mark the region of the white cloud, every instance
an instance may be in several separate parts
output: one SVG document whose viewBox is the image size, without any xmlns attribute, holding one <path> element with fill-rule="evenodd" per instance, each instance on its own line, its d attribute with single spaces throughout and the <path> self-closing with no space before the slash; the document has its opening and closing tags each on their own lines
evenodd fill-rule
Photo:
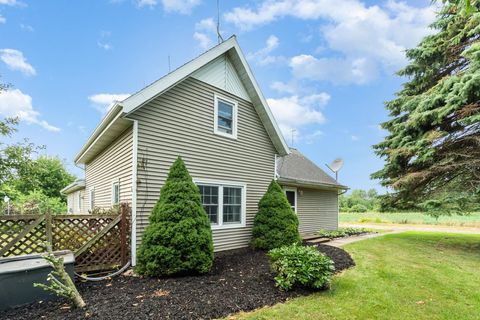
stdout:
<svg viewBox="0 0 480 320">
<path fill-rule="evenodd" d="M 275 82 L 271 83 L 270 88 L 278 92 L 283 93 L 295 94 L 298 90 L 296 84 L 292 83 L 287 83 L 280 81 L 273 81 Z"/>
<path fill-rule="evenodd" d="M 249 53 L 247 56 L 248 59 L 254 61 L 260 65 L 265 65 L 273 63 L 283 59 L 282 57 L 270 55 L 270 53 L 276 49 L 279 45 L 279 38 L 274 35 L 270 35 L 266 41 L 265 46 L 259 50 L 253 53 Z"/>
<path fill-rule="evenodd" d="M 328 103 L 330 97 L 327 93 L 323 93 L 300 97 L 296 95 L 276 99 L 272 98 L 266 100 L 271 109 L 285 137 L 289 137 L 293 129 L 299 131 L 301 127 L 312 124 L 321 124 L 325 122 L 325 117 L 319 109 Z"/>
<path fill-rule="evenodd" d="M 4 18 L 1 14 L 0 17 L 0 24 L 2 24 L 6 23 L 6 18 Z"/>
<path fill-rule="evenodd" d="M 33 32 L 34 30 L 34 29 L 31 25 L 21 24 L 20 23 L 20 28 L 23 30 L 30 32 Z"/>
<path fill-rule="evenodd" d="M 45 129 L 49 131 L 56 132 L 60 131 L 60 128 L 51 125 L 44 120 L 40 120 L 39 117 L 40 113 L 33 109 L 32 102 L 32 98 L 18 89 L 10 90 L 0 93 L 0 114 L 4 117 L 17 117 L 21 120 L 26 122 L 26 123 L 39 125 Z"/>
<path fill-rule="evenodd" d="M 163 8 L 164 6 L 165 11 L 170 12 L 177 12 L 183 14 L 187 14 L 191 13 L 192 9 L 197 6 L 201 3 L 201 0 L 162 0 Z M 154 1 L 152 0 L 142 0 L 145 1 Z"/>
<path fill-rule="evenodd" d="M 214 42 L 214 40 L 217 36 L 216 31 L 216 24 L 213 18 L 206 18 L 195 24 L 195 31 L 193 37 L 198 43 L 200 47 L 204 50 L 206 50 L 211 47 Z"/>
<path fill-rule="evenodd" d="M 11 6 L 20 5 L 20 2 L 16 0 L 0 0 L 0 5 L 9 5 Z"/>
<path fill-rule="evenodd" d="M 100 41 L 97 41 L 97 44 L 98 46 L 106 51 L 111 50 L 113 48 L 111 44 L 109 43 L 104 42 Z"/>
<path fill-rule="evenodd" d="M 0 49 L 0 59 L 12 70 L 16 70 L 20 71 L 26 75 L 36 75 L 36 72 L 32 65 L 27 62 L 22 52 L 14 49 Z"/>
<path fill-rule="evenodd" d="M 204 50 L 207 50 L 211 45 L 213 41 L 212 40 L 209 36 L 203 33 L 199 32 L 195 32 L 193 36 L 193 38 L 197 41 L 198 41 L 199 46 Z"/>
<path fill-rule="evenodd" d="M 155 0 L 137 0 L 137 4 L 140 8 L 141 7 L 147 6 L 152 7 L 156 5 L 157 5 L 157 1 Z"/>
<path fill-rule="evenodd" d="M 350 59 L 344 58 L 316 58 L 310 55 L 299 55 L 290 59 L 290 66 L 294 76 L 299 79 L 322 80 L 329 81 L 338 84 L 349 84 L 347 83 L 363 84 L 368 82 L 376 77 L 378 72 L 375 64 L 372 60 L 365 58 Z"/>
<path fill-rule="evenodd" d="M 351 135 L 351 140 L 354 141 L 358 141 L 359 139 L 359 137 L 355 135 Z"/>
<path fill-rule="evenodd" d="M 101 94 L 97 94 L 89 96 L 88 99 L 94 104 L 96 109 L 101 112 L 105 113 L 112 107 L 115 102 L 125 100 L 128 96 L 129 98 L 130 94 L 119 94 L 99 93 Z"/>
<path fill-rule="evenodd" d="M 402 2 L 394 0 L 387 1 L 383 6 L 373 5 L 369 6 L 359 0 L 283 0 L 279 1 L 265 0 L 254 9 L 246 7 L 237 7 L 224 15 L 225 19 L 243 30 L 250 30 L 256 27 L 270 23 L 284 17 L 292 17 L 303 20 L 321 20 L 323 25 L 320 30 L 320 34 L 325 43 L 327 49 L 336 54 L 334 58 L 330 57 L 312 58 L 316 60 L 315 65 L 323 67 L 314 70 L 321 70 L 325 67 L 329 70 L 322 73 L 330 74 L 332 70 L 340 68 L 336 73 L 337 77 L 333 78 L 312 76 L 311 79 L 325 80 L 332 79 L 340 83 L 347 79 L 349 83 L 364 83 L 373 79 L 382 71 L 389 73 L 404 66 L 406 61 L 404 51 L 408 48 L 414 47 L 424 36 L 432 32 L 428 27 L 434 20 L 436 7 L 432 5 L 421 8 L 414 7 Z M 353 75 L 355 79 L 349 80 Z M 300 55 L 304 57 L 309 55 Z"/>
<path fill-rule="evenodd" d="M 308 144 L 312 144 L 321 137 L 323 136 L 323 132 L 319 130 L 317 130 L 311 133 L 306 135 L 305 138 L 305 143 Z"/>
</svg>

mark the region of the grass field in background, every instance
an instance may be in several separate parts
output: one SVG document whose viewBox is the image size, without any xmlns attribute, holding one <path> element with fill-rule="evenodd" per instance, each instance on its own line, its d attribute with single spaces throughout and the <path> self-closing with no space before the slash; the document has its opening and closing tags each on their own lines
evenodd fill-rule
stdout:
<svg viewBox="0 0 480 320">
<path fill-rule="evenodd" d="M 435 320 L 446 319 L 478 320 L 480 307 L 480 277 L 478 277 L 478 267 L 480 263 L 480 235 L 468 235 L 437 233 L 408 232 L 399 234 L 393 234 L 349 244 L 344 247 L 352 256 L 356 263 L 356 266 L 334 277 L 331 290 L 294 299 L 288 302 L 265 308 L 253 312 L 234 315 L 228 319 L 344 319 L 387 319 L 392 320 L 415 319 Z"/>
<path fill-rule="evenodd" d="M 387 213 L 367 212 L 365 213 L 340 213 L 340 223 L 384 223 L 407 224 L 420 224 L 456 226 L 475 227 L 480 227 L 480 212 L 474 213 L 470 215 L 460 216 L 456 215 L 450 216 L 442 216 L 437 220 L 433 217 L 418 212 L 404 213 Z"/>
</svg>

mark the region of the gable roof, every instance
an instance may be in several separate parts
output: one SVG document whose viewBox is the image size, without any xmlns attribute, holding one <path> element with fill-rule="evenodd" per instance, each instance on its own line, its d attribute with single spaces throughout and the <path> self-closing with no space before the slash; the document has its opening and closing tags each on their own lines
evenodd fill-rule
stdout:
<svg viewBox="0 0 480 320">
<path fill-rule="evenodd" d="M 296 184 L 297 185 L 314 186 L 341 189 L 348 189 L 348 187 L 340 184 L 333 178 L 315 164 L 296 149 L 291 148 L 291 153 L 277 159 L 277 177 L 280 182 Z"/>
<path fill-rule="evenodd" d="M 234 35 L 225 41 L 207 51 L 196 58 L 186 63 L 168 74 L 127 98 L 121 102 L 116 102 L 75 157 L 75 163 L 86 163 L 111 142 L 113 141 L 112 136 L 112 131 L 114 132 L 113 136 L 120 134 L 128 125 L 129 120 L 125 118 L 129 114 L 140 108 L 160 95 L 190 76 L 196 71 L 220 56 L 226 54 L 232 63 L 248 93 L 255 108 L 269 136 L 277 151 L 281 155 L 287 155 L 290 151 L 267 103 Z"/>
</svg>

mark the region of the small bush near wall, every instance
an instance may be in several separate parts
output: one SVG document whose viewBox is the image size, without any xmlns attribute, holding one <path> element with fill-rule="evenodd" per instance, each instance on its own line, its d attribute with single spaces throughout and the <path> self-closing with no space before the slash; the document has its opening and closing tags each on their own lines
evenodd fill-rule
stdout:
<svg viewBox="0 0 480 320">
<path fill-rule="evenodd" d="M 256 249 L 271 249 L 299 242 L 300 240 L 298 229 L 299 222 L 279 184 L 275 181 L 272 181 L 267 191 L 259 202 L 259 210 L 255 217 L 252 233 L 252 246 Z"/>
<path fill-rule="evenodd" d="M 149 224 L 144 233 L 138 253 L 136 271 L 141 274 L 151 276 L 161 276 L 179 274 L 206 273 L 211 269 L 213 262 L 213 245 L 211 227 L 206 213 L 202 205 L 198 187 L 194 184 L 182 159 L 178 157 L 171 167 L 165 184 L 161 190 L 160 197 L 149 218 Z"/>
<path fill-rule="evenodd" d="M 363 228 L 339 228 L 336 230 L 320 230 L 317 234 L 322 237 L 327 238 L 333 239 L 334 238 L 338 238 L 364 234 L 372 232 L 371 230 Z"/>
<path fill-rule="evenodd" d="M 295 244 L 271 250 L 268 254 L 270 258 L 271 266 L 272 271 L 276 273 L 275 280 L 277 286 L 283 290 L 287 291 L 298 285 L 309 288 L 320 289 L 329 285 L 333 273 L 335 269 L 333 261 L 325 255 L 319 252 L 315 246 L 302 246 Z"/>
</svg>

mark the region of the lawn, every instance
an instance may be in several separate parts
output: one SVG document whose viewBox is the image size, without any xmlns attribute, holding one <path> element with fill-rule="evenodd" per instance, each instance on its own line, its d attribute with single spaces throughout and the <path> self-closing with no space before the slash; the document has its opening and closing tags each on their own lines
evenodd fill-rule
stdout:
<svg viewBox="0 0 480 320">
<path fill-rule="evenodd" d="M 393 234 L 350 244 L 344 247 L 352 254 L 357 266 L 335 277 L 330 291 L 294 299 L 286 303 L 264 308 L 251 313 L 238 314 L 233 318 L 240 319 L 430 319 L 479 319 L 480 301 L 480 279 L 479 275 L 480 257 L 480 235 L 463 235 L 455 234 L 410 232 L 401 234 Z"/>
<path fill-rule="evenodd" d="M 474 213 L 469 215 L 461 216 L 456 215 L 450 216 L 443 216 L 438 219 L 438 221 L 433 217 L 418 212 L 406 213 L 389 213 L 367 212 L 365 213 L 340 213 L 340 222 L 349 223 L 382 223 L 411 224 L 423 224 L 457 226 L 476 227 L 480 227 L 480 212 Z"/>
</svg>

